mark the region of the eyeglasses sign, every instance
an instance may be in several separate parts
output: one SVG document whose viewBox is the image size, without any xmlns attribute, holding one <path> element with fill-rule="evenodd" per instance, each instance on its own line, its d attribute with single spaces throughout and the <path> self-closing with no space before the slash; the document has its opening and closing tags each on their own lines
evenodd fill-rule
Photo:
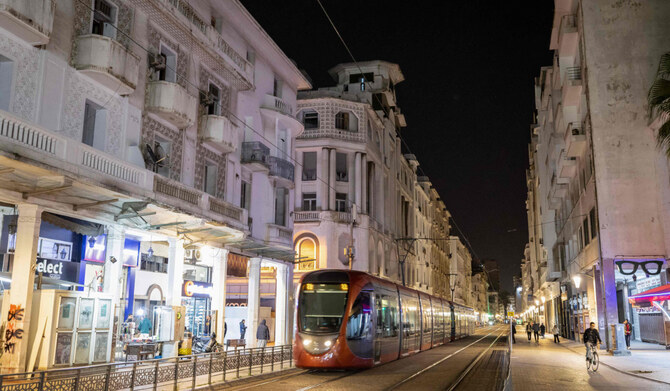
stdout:
<svg viewBox="0 0 670 391">
<path fill-rule="evenodd" d="M 634 275 L 640 267 L 648 275 L 657 275 L 661 273 L 663 266 L 665 262 L 660 260 L 652 260 L 636 262 L 637 261 L 622 260 L 614 261 L 619 271 L 623 275 Z"/>
</svg>

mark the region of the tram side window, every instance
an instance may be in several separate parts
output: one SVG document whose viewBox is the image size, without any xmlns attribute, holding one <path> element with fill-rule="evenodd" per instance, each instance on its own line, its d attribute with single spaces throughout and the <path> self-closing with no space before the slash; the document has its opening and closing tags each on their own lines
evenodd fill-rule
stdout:
<svg viewBox="0 0 670 391">
<path fill-rule="evenodd" d="M 361 292 L 355 300 L 350 312 L 347 324 L 347 343 L 352 353 L 360 357 L 367 358 L 372 357 L 372 352 L 373 326 L 371 322 L 371 315 L 372 309 L 370 292 Z"/>
<path fill-rule="evenodd" d="M 418 335 L 420 330 L 419 307 L 419 303 L 417 299 L 412 298 L 407 300 L 405 310 L 406 317 L 404 327 L 405 325 L 405 334 L 408 336 L 414 336 Z"/>
<path fill-rule="evenodd" d="M 383 295 L 381 303 L 381 316 L 383 331 L 383 337 L 398 337 L 398 312 L 397 297 L 387 295 Z"/>
<path fill-rule="evenodd" d="M 426 301 L 426 302 L 421 303 L 423 304 L 423 309 L 422 313 L 423 319 L 422 318 L 423 332 L 424 334 L 428 334 L 432 331 L 431 311 L 432 313 L 430 303 Z"/>
</svg>

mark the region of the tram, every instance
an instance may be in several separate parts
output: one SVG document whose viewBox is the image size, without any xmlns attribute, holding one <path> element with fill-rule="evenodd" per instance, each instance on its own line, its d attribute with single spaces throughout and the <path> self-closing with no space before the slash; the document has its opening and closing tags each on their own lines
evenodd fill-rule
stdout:
<svg viewBox="0 0 670 391">
<path fill-rule="evenodd" d="M 456 339 L 474 333 L 474 310 L 428 294 L 404 287 L 387 280 L 381 279 L 363 272 L 343 270 L 320 270 L 305 274 L 301 279 L 298 289 L 293 356 L 297 367 L 315 369 L 341 369 L 368 368 L 411 355 L 451 341 L 451 318 L 454 311 Z"/>
</svg>

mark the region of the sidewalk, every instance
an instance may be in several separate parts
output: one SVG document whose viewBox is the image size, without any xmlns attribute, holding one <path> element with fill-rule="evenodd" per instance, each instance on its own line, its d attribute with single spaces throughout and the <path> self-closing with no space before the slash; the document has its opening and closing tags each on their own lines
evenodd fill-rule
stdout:
<svg viewBox="0 0 670 391">
<path fill-rule="evenodd" d="M 634 351 L 632 356 L 624 357 L 611 357 L 604 351 L 601 355 L 601 365 L 596 373 L 588 373 L 585 364 L 585 353 L 583 345 L 572 341 L 561 340 L 560 344 L 553 343 L 553 335 L 547 334 L 545 339 L 540 339 L 539 343 L 529 342 L 525 334 L 517 333 L 517 343 L 513 345 L 511 357 L 511 378 L 514 391 L 520 391 L 555 390 L 559 391 L 572 390 L 618 390 L 627 391 L 639 389 L 652 390 L 670 390 L 670 383 L 661 383 L 647 379 L 643 376 L 656 375 L 665 378 L 670 374 L 657 372 L 666 372 L 669 367 L 670 352 L 660 351 L 648 352 L 659 360 L 659 354 L 664 354 L 665 360 L 651 369 L 637 359 L 645 362 L 652 359 L 641 358 L 642 354 Z M 652 370 L 652 374 L 628 374 L 623 364 L 624 360 L 630 360 L 630 365 L 636 369 Z M 669 365 L 662 369 L 661 365 Z"/>
</svg>

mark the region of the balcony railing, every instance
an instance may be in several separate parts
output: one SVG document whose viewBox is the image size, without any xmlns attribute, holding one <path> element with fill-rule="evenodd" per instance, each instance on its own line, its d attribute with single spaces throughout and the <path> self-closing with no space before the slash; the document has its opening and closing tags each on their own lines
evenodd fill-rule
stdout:
<svg viewBox="0 0 670 391">
<path fill-rule="evenodd" d="M 294 173 L 295 169 L 293 164 L 286 160 L 275 156 L 270 156 L 268 160 L 270 168 L 270 176 L 276 176 L 292 181 L 294 180 Z"/>
<path fill-rule="evenodd" d="M 224 216 L 240 221 L 242 220 L 243 213 L 242 209 L 236 207 L 226 202 L 217 199 L 213 197 L 209 197 L 209 210 Z"/>
<path fill-rule="evenodd" d="M 154 190 L 155 192 L 175 198 L 193 205 L 199 205 L 202 198 L 202 193 L 194 189 L 186 187 L 175 181 L 156 175 L 154 178 Z"/>
<path fill-rule="evenodd" d="M 211 385 L 224 383 L 237 378 L 261 375 L 265 373 L 292 367 L 292 344 L 270 347 L 245 349 L 161 359 L 114 363 L 72 368 L 66 368 L 26 373 L 0 375 L 0 391 L 31 390 L 106 390 L 111 391 L 141 389 L 188 389 L 205 388 Z"/>
<path fill-rule="evenodd" d="M 43 45 L 48 43 L 52 31 L 56 2 L 53 0 L 0 0 L 0 26 L 10 32 L 32 45 Z"/>
<path fill-rule="evenodd" d="M 274 110 L 289 116 L 293 116 L 293 109 L 290 105 L 280 98 L 269 94 L 266 94 L 263 100 L 262 107 Z"/>
<path fill-rule="evenodd" d="M 566 72 L 567 80 L 572 81 L 577 81 L 582 80 L 581 67 L 579 66 L 574 66 L 572 67 L 567 67 Z"/>
<path fill-rule="evenodd" d="M 291 229 L 281 226 L 273 224 L 267 224 L 268 236 L 268 240 L 272 242 L 280 242 L 288 245 L 292 245 L 293 236 L 293 232 Z"/>
<path fill-rule="evenodd" d="M 320 221 L 320 212 L 318 211 L 295 211 L 294 214 L 293 219 L 294 217 L 294 222 L 301 222 Z"/>
<path fill-rule="evenodd" d="M 77 52 L 74 62 L 76 68 L 110 89 L 117 91 L 121 95 L 129 95 L 135 90 L 138 79 L 140 58 L 135 55 L 114 39 L 102 35 L 90 34 L 77 37 Z"/>
<path fill-rule="evenodd" d="M 186 89 L 176 83 L 164 81 L 153 81 L 149 83 L 148 100 L 146 107 L 148 110 L 155 113 L 179 128 L 185 128 L 195 123 L 196 98 L 188 93 Z"/>
<path fill-rule="evenodd" d="M 228 118 L 222 116 L 210 115 L 202 115 L 200 123 L 200 136 L 203 140 L 203 141 L 212 143 L 217 149 L 223 153 L 229 153 L 235 151 L 237 142 L 233 124 Z"/>
<path fill-rule="evenodd" d="M 242 142 L 242 163 L 260 163 L 264 165 L 269 165 L 270 149 L 261 142 L 255 141 L 257 142 Z"/>
<path fill-rule="evenodd" d="M 333 128 L 319 128 L 317 129 L 305 129 L 303 133 L 297 138 L 301 139 L 305 139 L 328 138 L 339 139 L 349 141 L 366 142 L 366 137 L 364 133 L 355 131 L 341 130 Z"/>
</svg>

